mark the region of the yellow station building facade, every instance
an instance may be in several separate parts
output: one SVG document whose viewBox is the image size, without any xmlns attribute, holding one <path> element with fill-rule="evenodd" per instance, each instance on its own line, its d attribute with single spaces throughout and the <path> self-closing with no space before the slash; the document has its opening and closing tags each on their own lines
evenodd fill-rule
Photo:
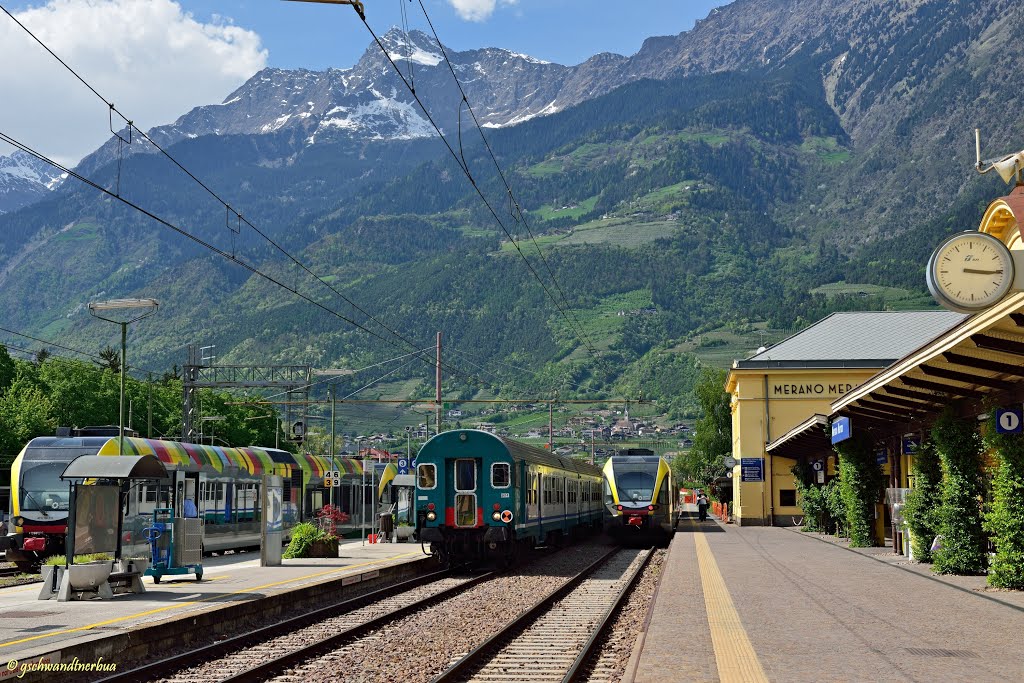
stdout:
<svg viewBox="0 0 1024 683">
<path fill-rule="evenodd" d="M 807 422 L 810 416 L 830 413 L 831 403 L 839 401 L 891 364 L 963 321 L 964 315 L 941 310 L 834 313 L 789 338 L 746 359 L 734 361 L 727 380 L 726 391 L 731 394 L 733 454 L 736 464 L 732 471 L 733 493 L 732 517 L 738 525 L 791 524 L 803 514 L 797 500 L 795 480 L 791 470 L 796 460 L 768 454 L 765 447 Z M 823 417 L 814 428 L 827 429 L 827 421 Z"/>
</svg>

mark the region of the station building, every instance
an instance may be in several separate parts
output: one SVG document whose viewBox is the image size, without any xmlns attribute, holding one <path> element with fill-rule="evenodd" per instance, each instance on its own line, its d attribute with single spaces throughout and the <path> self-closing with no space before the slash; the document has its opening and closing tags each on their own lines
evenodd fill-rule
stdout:
<svg viewBox="0 0 1024 683">
<path fill-rule="evenodd" d="M 789 454 L 771 454 L 767 447 L 794 430 L 820 433 L 823 440 L 828 426 L 826 417 L 833 402 L 844 398 L 894 362 L 961 322 L 966 316 L 938 309 L 929 311 L 903 311 L 835 313 L 775 345 L 744 360 L 733 361 L 725 390 L 731 394 L 733 453 L 736 464 L 732 471 L 733 493 L 732 517 L 738 525 L 792 524 L 794 518 L 801 516 L 792 469 L 797 460 Z M 827 461 L 832 468 L 835 459 Z"/>
<path fill-rule="evenodd" d="M 834 455 L 830 437 L 824 428 L 844 417 L 852 433 L 868 434 L 889 480 L 888 488 L 905 491 L 912 485 L 913 444 L 924 438 L 937 418 L 950 405 L 958 416 L 980 420 L 999 407 L 1020 409 L 1024 394 L 1024 273 L 1018 272 L 1014 290 L 995 304 L 970 316 L 946 312 L 945 318 L 935 318 L 936 327 L 947 326 L 921 343 L 910 343 L 898 360 L 833 400 L 824 410 L 810 407 L 787 433 L 775 434 L 765 449 L 766 461 L 775 463 L 776 470 L 784 463 L 821 461 Z M 1021 228 L 1024 223 L 1024 185 L 1019 185 L 1007 196 L 995 200 L 988 207 L 977 230 L 1001 240 L 1019 265 L 1024 262 Z M 907 552 L 907 546 L 888 506 L 885 516 L 890 526 L 875 531 L 880 544 L 888 535 L 896 552 Z M 738 431 L 757 429 L 756 423 L 748 424 L 737 418 L 738 411 L 734 406 L 734 453 L 748 440 Z M 737 494 L 757 496 L 758 488 L 737 483 Z M 758 509 L 750 507 L 749 496 L 746 516 L 756 516 Z M 739 385 L 730 374 L 730 387 Z"/>
</svg>

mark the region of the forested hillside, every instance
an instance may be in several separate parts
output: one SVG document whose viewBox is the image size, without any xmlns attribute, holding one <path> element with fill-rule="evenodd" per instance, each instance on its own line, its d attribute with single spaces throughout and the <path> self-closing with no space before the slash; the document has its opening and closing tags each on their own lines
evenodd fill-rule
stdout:
<svg viewBox="0 0 1024 683">
<path fill-rule="evenodd" d="M 575 106 L 507 128 L 484 128 L 504 181 L 468 117 L 444 131 L 457 159 L 436 139 L 310 141 L 296 128 L 258 135 L 179 135 L 169 151 L 259 229 L 257 233 L 158 154 L 139 154 L 90 170 L 93 180 L 181 229 L 177 231 L 71 180 L 48 200 L 0 217 L 0 317 L 9 327 L 98 349 L 114 338 L 115 330 L 88 317 L 86 302 L 109 296 L 142 295 L 160 299 L 160 312 L 135 333 L 132 350 L 150 366 L 181 364 L 188 343 L 216 344 L 221 362 L 308 363 L 318 367 L 364 367 L 429 344 L 441 330 L 447 351 L 446 396 L 650 397 L 678 416 L 697 409 L 690 390 L 702 363 L 721 366 L 835 310 L 927 307 L 922 273 L 927 254 L 942 235 L 975 225 L 983 205 L 1004 188 L 970 170 L 972 98 L 1014 80 L 998 47 L 1021 23 L 1021 9 L 1001 2 L 975 10 L 967 3 L 826 2 L 812 8 L 796 0 L 742 0 L 718 11 L 688 34 L 653 40 L 629 60 L 590 60 L 568 77 L 575 88 L 585 72 L 620 85 L 603 94 L 571 92 Z M 431 370 L 417 361 L 390 376 L 396 394 L 428 396 Z M 358 390 L 364 378 L 341 379 L 338 392 Z M 994 144 L 1008 144 L 1013 130 L 993 131 Z M 978 120 L 997 121 L 989 108 Z"/>
</svg>

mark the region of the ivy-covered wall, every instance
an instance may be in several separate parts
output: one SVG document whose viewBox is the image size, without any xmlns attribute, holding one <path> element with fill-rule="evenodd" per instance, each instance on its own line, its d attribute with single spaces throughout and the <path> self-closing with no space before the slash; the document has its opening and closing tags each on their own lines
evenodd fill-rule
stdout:
<svg viewBox="0 0 1024 683">
<path fill-rule="evenodd" d="M 938 511 L 941 502 L 940 489 L 942 477 L 941 463 L 933 442 L 927 440 L 914 452 L 911 472 L 913 479 L 913 487 L 907 497 L 903 513 L 910 531 L 914 558 L 921 562 L 932 562 L 931 546 L 939 528 Z"/>
<path fill-rule="evenodd" d="M 1024 434 L 998 434 L 995 425 L 994 409 L 984 437 L 985 445 L 994 452 L 999 463 L 993 479 L 993 500 L 984 521 L 984 529 L 992 535 L 996 551 L 989 570 L 988 581 L 990 585 L 1003 588 L 1024 589 Z"/>
<path fill-rule="evenodd" d="M 851 547 L 865 547 L 876 545 L 872 529 L 874 518 L 875 503 L 879 500 L 883 480 L 881 469 L 875 460 L 871 441 L 868 435 L 856 435 L 836 445 L 835 449 L 839 456 L 839 485 L 846 512 L 846 525 Z"/>
<path fill-rule="evenodd" d="M 987 568 L 986 541 L 982 525 L 981 498 L 983 492 L 981 462 L 982 443 L 976 420 L 959 418 L 948 408 L 932 427 L 932 439 L 941 462 L 943 477 L 940 490 L 941 503 L 938 513 L 941 547 L 934 553 L 934 571 L 947 574 L 984 574 Z"/>
</svg>

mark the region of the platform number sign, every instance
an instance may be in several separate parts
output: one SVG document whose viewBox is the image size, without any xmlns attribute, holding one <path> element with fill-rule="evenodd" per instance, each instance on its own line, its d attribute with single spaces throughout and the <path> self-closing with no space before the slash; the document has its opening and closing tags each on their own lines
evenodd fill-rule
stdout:
<svg viewBox="0 0 1024 683">
<path fill-rule="evenodd" d="M 324 473 L 324 487 L 330 488 L 341 484 L 341 475 L 340 471 L 334 470 L 329 470 Z"/>
<path fill-rule="evenodd" d="M 997 409 L 996 414 L 996 423 L 997 433 L 1010 433 L 1019 434 L 1024 432 L 1024 417 L 1020 408 L 1015 408 L 1011 409 Z"/>
<path fill-rule="evenodd" d="M 409 474 L 409 460 L 406 458 L 399 458 L 397 461 L 397 474 L 402 475 Z"/>
</svg>

